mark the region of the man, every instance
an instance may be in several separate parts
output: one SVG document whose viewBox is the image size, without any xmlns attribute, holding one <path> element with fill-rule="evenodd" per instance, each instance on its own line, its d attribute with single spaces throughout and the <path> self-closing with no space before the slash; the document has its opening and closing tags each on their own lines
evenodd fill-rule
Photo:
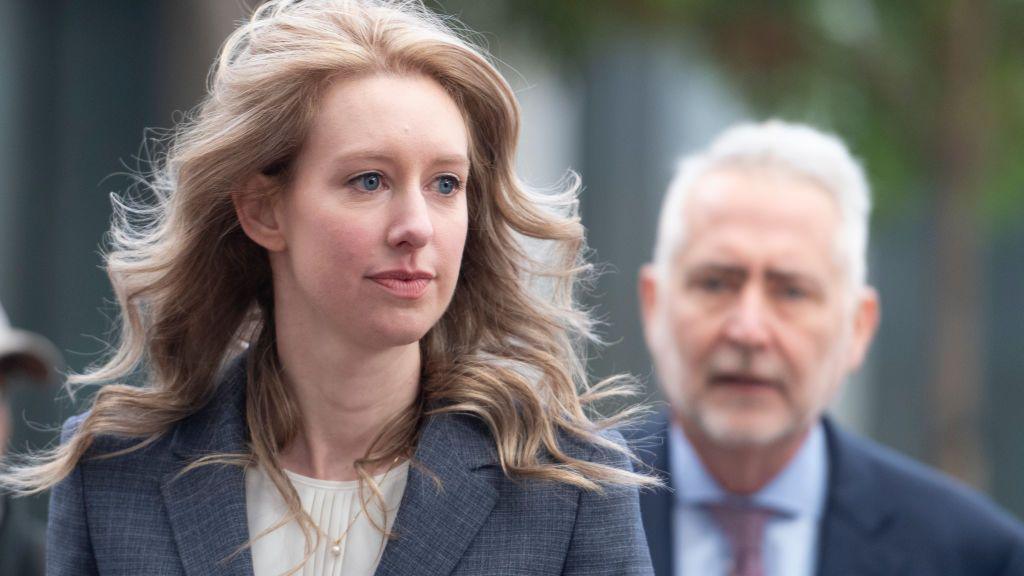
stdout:
<svg viewBox="0 0 1024 576">
<path fill-rule="evenodd" d="M 983 498 L 937 473 L 843 430 L 822 414 L 846 376 L 861 364 L 880 320 L 878 297 L 866 283 L 866 253 L 870 197 L 863 171 L 838 139 L 808 127 L 774 121 L 728 129 L 705 151 L 682 162 L 662 208 L 653 263 L 642 268 L 639 284 L 645 334 L 670 411 L 647 430 L 639 453 L 666 478 L 671 489 L 641 494 L 641 505 L 656 573 L 660 576 L 1024 575 L 1024 527 Z"/>
<path fill-rule="evenodd" d="M 12 375 L 21 373 L 38 382 L 44 382 L 50 379 L 59 361 L 59 355 L 51 343 L 37 335 L 12 328 L 1 305 L 0 308 L 0 459 L 4 456 L 11 430 L 12 420 L 6 396 Z M 44 527 L 25 509 L 21 501 L 13 500 L 0 491 L 0 575 L 19 575 L 30 576 L 43 574 L 43 553 Z"/>
</svg>

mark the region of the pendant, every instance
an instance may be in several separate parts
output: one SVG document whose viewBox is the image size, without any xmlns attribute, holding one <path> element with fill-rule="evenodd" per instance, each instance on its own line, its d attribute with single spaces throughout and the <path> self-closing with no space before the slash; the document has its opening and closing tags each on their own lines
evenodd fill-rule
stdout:
<svg viewBox="0 0 1024 576">
<path fill-rule="evenodd" d="M 340 543 L 334 543 L 330 548 L 330 553 L 336 557 L 340 557 L 342 551 Z"/>
</svg>

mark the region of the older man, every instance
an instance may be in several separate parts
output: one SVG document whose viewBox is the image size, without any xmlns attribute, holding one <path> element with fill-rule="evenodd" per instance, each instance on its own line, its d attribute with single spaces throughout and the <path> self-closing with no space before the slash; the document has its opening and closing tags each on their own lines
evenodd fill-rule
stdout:
<svg viewBox="0 0 1024 576">
<path fill-rule="evenodd" d="M 841 429 L 822 414 L 846 377 L 862 363 L 879 321 L 878 296 L 866 283 L 866 253 L 870 197 L 863 171 L 839 140 L 809 127 L 773 121 L 727 129 L 707 150 L 684 160 L 668 191 L 660 219 L 654 261 L 642 269 L 639 284 L 646 340 L 671 411 L 648 428 L 646 437 L 659 439 L 644 453 L 673 489 L 642 494 L 641 505 L 656 572 L 660 576 L 1024 575 L 1024 527 L 978 495 L 936 473 Z"/>
<path fill-rule="evenodd" d="M 12 425 L 12 420 L 6 396 L 11 377 L 19 373 L 41 382 L 49 380 L 59 359 L 59 355 L 51 343 L 40 336 L 12 328 L 1 305 L 0 307 L 0 458 L 4 457 Z M 0 575 L 30 576 L 43 574 L 43 525 L 26 511 L 21 503 L 0 492 Z"/>
</svg>

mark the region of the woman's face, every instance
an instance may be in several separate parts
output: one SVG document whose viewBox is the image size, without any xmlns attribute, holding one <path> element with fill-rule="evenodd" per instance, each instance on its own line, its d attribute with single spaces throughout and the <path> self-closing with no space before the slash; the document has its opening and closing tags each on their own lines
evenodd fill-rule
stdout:
<svg viewBox="0 0 1024 576">
<path fill-rule="evenodd" d="M 467 232 L 466 182 L 469 172 L 467 128 L 458 107 L 439 84 L 424 76 L 376 75 L 337 82 L 327 90 L 304 147 L 295 161 L 291 186 L 274 201 L 269 216 L 279 234 L 269 242 L 259 242 L 268 248 L 273 271 L 277 319 L 290 323 L 297 333 L 335 340 L 342 345 L 379 348 L 416 343 L 439 319 L 453 297 Z"/>
</svg>

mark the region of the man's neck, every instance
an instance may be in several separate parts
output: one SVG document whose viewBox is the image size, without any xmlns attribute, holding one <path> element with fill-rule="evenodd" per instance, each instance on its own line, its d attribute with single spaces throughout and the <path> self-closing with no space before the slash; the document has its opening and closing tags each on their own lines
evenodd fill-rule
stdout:
<svg viewBox="0 0 1024 576">
<path fill-rule="evenodd" d="M 747 496 L 758 492 L 773 480 L 792 460 L 808 437 L 811 428 L 804 429 L 770 444 L 729 446 L 716 442 L 686 423 L 681 423 L 681 430 L 708 472 L 723 489 L 733 494 Z"/>
</svg>

